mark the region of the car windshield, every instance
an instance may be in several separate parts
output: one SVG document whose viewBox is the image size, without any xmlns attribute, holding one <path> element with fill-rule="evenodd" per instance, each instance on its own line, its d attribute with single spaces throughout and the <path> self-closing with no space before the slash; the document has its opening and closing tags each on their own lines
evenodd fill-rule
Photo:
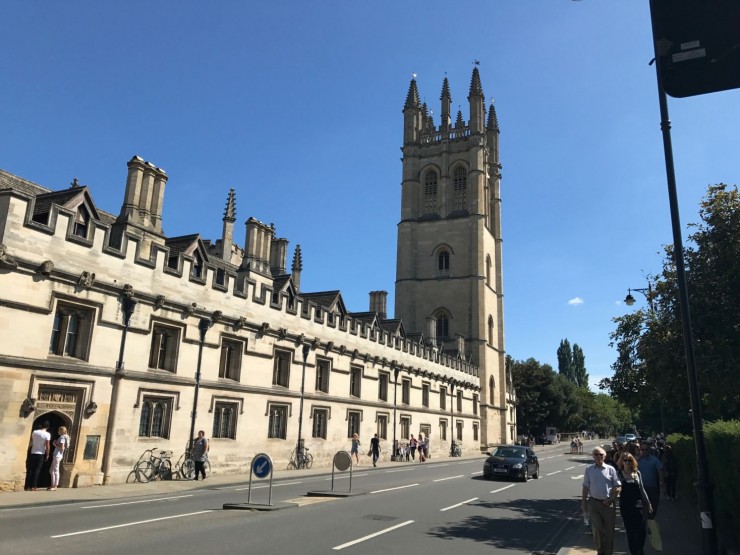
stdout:
<svg viewBox="0 0 740 555">
<path fill-rule="evenodd" d="M 526 458 L 523 450 L 511 448 L 503 447 L 499 447 L 494 451 L 493 455 L 496 456 L 510 458 Z"/>
</svg>

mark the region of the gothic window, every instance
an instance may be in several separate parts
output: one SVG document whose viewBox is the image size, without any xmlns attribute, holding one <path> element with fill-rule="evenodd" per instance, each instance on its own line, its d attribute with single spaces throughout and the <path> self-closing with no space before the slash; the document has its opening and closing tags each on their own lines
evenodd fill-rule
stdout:
<svg viewBox="0 0 740 555">
<path fill-rule="evenodd" d="M 453 175 L 453 211 L 459 211 L 467 209 L 466 193 L 467 185 L 467 174 L 466 170 L 462 165 L 455 168 Z"/>
<path fill-rule="evenodd" d="M 315 387 L 316 391 L 327 393 L 329 392 L 329 380 L 331 365 L 329 360 L 317 358 L 316 369 L 316 382 Z"/>
<path fill-rule="evenodd" d="M 407 379 L 402 379 L 402 403 L 407 405 L 410 404 L 410 398 L 411 380 Z"/>
<path fill-rule="evenodd" d="M 440 386 L 439 392 L 440 406 L 440 410 L 446 410 L 446 388 Z"/>
<path fill-rule="evenodd" d="M 269 404 L 268 438 L 279 439 L 286 439 L 287 434 L 288 405 L 283 405 Z"/>
<path fill-rule="evenodd" d="M 494 343 L 494 325 L 492 316 L 489 316 L 488 321 L 488 341 L 489 345 L 493 345 Z"/>
<path fill-rule="evenodd" d="M 141 408 L 139 434 L 140 437 L 151 437 L 168 438 L 172 411 L 172 399 L 165 397 L 144 396 L 142 401 Z"/>
<path fill-rule="evenodd" d="M 386 372 L 379 372 L 379 387 L 378 396 L 379 400 L 388 402 L 388 389 L 390 378 L 390 374 Z"/>
<path fill-rule="evenodd" d="M 457 412 L 462 412 L 463 396 L 463 392 L 458 390 L 457 395 Z"/>
<path fill-rule="evenodd" d="M 492 265 L 490 255 L 487 255 L 486 260 L 486 283 L 490 288 L 491 286 L 491 267 Z"/>
<path fill-rule="evenodd" d="M 361 392 L 362 367 L 356 366 L 351 366 L 350 373 L 350 395 L 354 397 L 361 397 Z"/>
<path fill-rule="evenodd" d="M 478 441 L 479 439 L 479 424 L 477 423 L 473 423 L 473 439 L 474 441 Z"/>
<path fill-rule="evenodd" d="M 276 350 L 274 357 L 274 367 L 272 384 L 283 387 L 289 387 L 291 357 L 289 352 Z"/>
<path fill-rule="evenodd" d="M 426 383 L 422 385 L 422 405 L 425 407 L 429 407 L 429 397 L 430 385 Z"/>
<path fill-rule="evenodd" d="M 437 263 L 437 268 L 440 273 L 445 273 L 449 272 L 450 266 L 450 257 L 449 253 L 445 248 L 438 253 L 437 259 L 438 265 Z"/>
<path fill-rule="evenodd" d="M 219 378 L 223 378 L 232 380 L 239 381 L 243 349 L 243 342 L 226 339 L 222 339 L 220 363 L 219 368 Z"/>
<path fill-rule="evenodd" d="M 214 409 L 213 438 L 236 439 L 236 423 L 238 411 L 238 406 L 236 403 L 216 402 Z"/>
<path fill-rule="evenodd" d="M 400 435 L 401 439 L 405 439 L 408 440 L 410 435 L 410 430 L 411 422 L 409 417 L 400 416 Z"/>
<path fill-rule="evenodd" d="M 461 421 L 457 421 L 456 424 L 456 440 L 458 441 L 462 441 L 463 439 L 463 422 Z"/>
<path fill-rule="evenodd" d="M 377 426 L 376 428 L 379 439 L 387 439 L 388 421 L 388 415 L 384 414 L 377 414 Z"/>
<path fill-rule="evenodd" d="M 65 304 L 58 303 L 52 326 L 49 350 L 50 354 L 75 358 L 83 360 L 87 358 L 87 347 L 92 332 L 93 316 L 94 312 L 92 310 Z"/>
<path fill-rule="evenodd" d="M 327 438 L 328 420 L 328 416 L 329 412 L 328 409 L 320 408 L 314 408 L 312 416 L 312 438 L 318 438 L 325 439 Z"/>
<path fill-rule="evenodd" d="M 359 435 L 360 430 L 361 412 L 357 411 L 348 411 L 347 414 L 348 429 L 348 433 L 347 437 L 350 438 L 356 433 Z"/>
<path fill-rule="evenodd" d="M 447 439 L 447 420 L 445 419 L 441 419 L 439 423 L 440 425 L 440 440 L 442 441 L 446 441 Z"/>
<path fill-rule="evenodd" d="M 149 362 L 149 367 L 152 368 L 175 372 L 177 363 L 177 358 L 179 339 L 179 329 L 172 327 L 155 324 L 153 328 Z"/>
<path fill-rule="evenodd" d="M 445 312 L 438 312 L 434 317 L 436 321 L 436 339 L 439 341 L 443 341 L 447 340 L 450 336 L 449 323 L 450 319 L 449 315 Z"/>
<path fill-rule="evenodd" d="M 423 213 L 424 215 L 431 214 L 437 214 L 437 203 L 438 181 L 438 176 L 435 170 L 431 170 L 426 173 L 424 184 L 424 194 Z"/>
<path fill-rule="evenodd" d="M 478 415 L 478 407 L 479 399 L 478 394 L 473 394 L 473 413 L 474 415 Z"/>
</svg>

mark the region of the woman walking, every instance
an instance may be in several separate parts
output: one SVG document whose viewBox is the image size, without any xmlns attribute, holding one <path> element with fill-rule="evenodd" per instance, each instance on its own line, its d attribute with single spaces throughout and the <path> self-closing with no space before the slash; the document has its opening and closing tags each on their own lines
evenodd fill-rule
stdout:
<svg viewBox="0 0 740 555">
<path fill-rule="evenodd" d="M 55 449 L 53 454 L 49 472 L 51 477 L 51 484 L 48 491 L 56 491 L 60 480 L 60 464 L 69 445 L 70 439 L 67 433 L 67 428 L 61 425 L 58 429 L 58 437 L 54 444 Z"/>
<path fill-rule="evenodd" d="M 353 433 L 351 443 L 351 459 L 354 455 L 356 465 L 359 465 L 359 452 L 360 442 L 359 437 L 357 433 Z"/>
<path fill-rule="evenodd" d="M 202 430 L 198 432 L 198 436 L 193 443 L 192 452 L 192 457 L 195 469 L 195 475 L 194 480 L 198 480 L 200 474 L 204 481 L 206 477 L 205 468 L 205 463 L 208 459 L 209 443 L 205 436 L 205 432 Z"/>
<path fill-rule="evenodd" d="M 644 555 L 644 547 L 646 536 L 646 518 L 653 510 L 643 484 L 637 461 L 631 453 L 625 453 L 622 457 L 620 463 L 620 469 L 622 488 L 620 495 L 620 512 L 624 523 L 631 555 Z"/>
</svg>

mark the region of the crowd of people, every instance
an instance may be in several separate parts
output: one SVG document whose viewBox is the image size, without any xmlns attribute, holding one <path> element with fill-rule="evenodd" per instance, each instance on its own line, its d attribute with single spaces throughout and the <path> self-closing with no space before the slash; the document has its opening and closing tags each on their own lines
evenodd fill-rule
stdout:
<svg viewBox="0 0 740 555">
<path fill-rule="evenodd" d="M 658 511 L 662 490 L 669 500 L 676 500 L 676 484 L 678 473 L 678 464 L 671 447 L 661 434 L 654 439 L 614 442 L 609 446 L 595 448 L 592 453 L 595 463 L 586 467 L 582 487 L 582 509 L 585 517 L 590 523 L 598 555 L 611 555 L 613 551 L 614 530 L 617 503 L 623 520 L 631 555 L 643 555 L 648 526 L 657 532 L 657 525 L 653 522 Z"/>
</svg>

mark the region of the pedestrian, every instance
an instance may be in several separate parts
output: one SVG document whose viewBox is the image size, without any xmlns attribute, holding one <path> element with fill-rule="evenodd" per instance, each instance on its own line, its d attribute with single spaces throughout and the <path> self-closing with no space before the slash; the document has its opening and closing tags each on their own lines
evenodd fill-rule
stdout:
<svg viewBox="0 0 740 555">
<path fill-rule="evenodd" d="M 205 437 L 205 432 L 201 430 L 198 432 L 198 436 L 193 443 L 191 455 L 195 468 L 195 475 L 194 480 L 198 480 L 200 474 L 204 481 L 206 477 L 205 468 L 205 463 L 208 459 L 209 446 L 209 442 Z"/>
<path fill-rule="evenodd" d="M 55 449 L 52 458 L 50 468 L 51 484 L 49 488 L 46 488 L 50 491 L 55 491 L 59 485 L 60 477 L 60 464 L 70 443 L 70 439 L 67 433 L 67 428 L 61 425 L 58 429 L 58 437 L 54 444 Z"/>
<path fill-rule="evenodd" d="M 359 455 L 360 441 L 359 437 L 357 433 L 353 433 L 351 441 L 351 457 L 354 456 L 356 465 L 359 465 Z"/>
<path fill-rule="evenodd" d="M 629 550 L 631 555 L 644 555 L 644 547 L 646 536 L 646 515 L 652 514 L 652 507 L 642 482 L 641 476 L 636 459 L 631 454 L 627 453 L 621 458 L 620 477 L 622 484 L 620 496 L 620 513 L 623 520 L 628 541 Z"/>
<path fill-rule="evenodd" d="M 660 460 L 651 453 L 649 444 L 645 443 L 641 443 L 638 464 L 644 486 L 650 500 L 653 509 L 652 514 L 647 517 L 652 520 L 656 516 L 660 500 L 660 491 L 664 483 L 663 466 Z"/>
<path fill-rule="evenodd" d="M 425 434 L 424 437 L 422 444 L 423 446 L 424 458 L 425 460 L 429 458 L 430 442 L 429 436 Z"/>
<path fill-rule="evenodd" d="M 424 434 L 420 432 L 417 446 L 418 448 L 419 462 L 422 463 L 425 461 L 424 449 L 423 444 L 424 446 Z"/>
<path fill-rule="evenodd" d="M 604 464 L 606 453 L 602 447 L 596 447 L 593 451 L 594 464 L 588 466 L 585 471 L 582 486 L 582 511 L 590 519 L 597 555 L 612 555 L 613 551 L 614 529 L 616 517 L 615 500 L 621 489 L 621 483 L 616 469 L 609 465 Z"/>
<path fill-rule="evenodd" d="M 377 466 L 377 462 L 379 458 L 380 452 L 380 447 L 379 440 L 377 432 L 370 441 L 373 465 L 375 467 Z"/>
<path fill-rule="evenodd" d="M 50 427 L 49 421 L 45 421 L 37 430 L 33 431 L 31 438 L 31 444 L 29 454 L 27 461 L 27 470 L 25 486 L 25 491 L 37 491 L 38 479 L 41 468 L 50 455 L 50 442 L 51 436 L 47 429 Z"/>
<path fill-rule="evenodd" d="M 669 444 L 665 444 L 662 460 L 666 490 L 666 495 L 669 500 L 676 500 L 676 487 L 678 472 L 678 461 L 672 450 L 672 446 Z"/>
<path fill-rule="evenodd" d="M 409 442 L 409 449 L 411 457 L 411 459 L 415 461 L 415 455 L 418 443 L 413 434 L 411 434 Z"/>
</svg>

